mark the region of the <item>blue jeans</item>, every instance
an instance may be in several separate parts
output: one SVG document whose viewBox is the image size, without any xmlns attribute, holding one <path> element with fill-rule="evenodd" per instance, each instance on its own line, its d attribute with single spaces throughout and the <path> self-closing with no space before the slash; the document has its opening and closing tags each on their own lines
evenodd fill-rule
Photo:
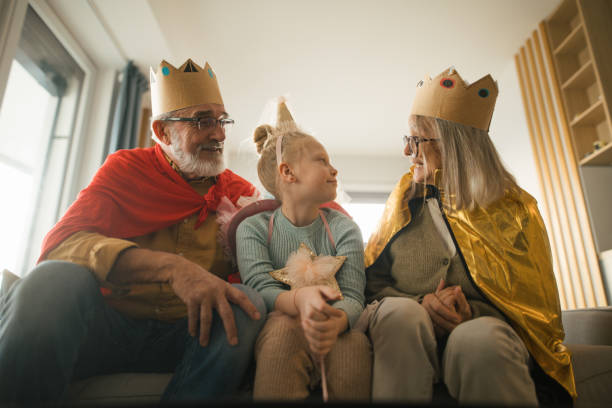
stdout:
<svg viewBox="0 0 612 408">
<path fill-rule="evenodd" d="M 86 268 L 67 262 L 47 261 L 40 264 L 27 276 L 14 284 L 0 306 L 0 402 L 20 401 L 49 401 L 61 399 L 72 381 L 96 375 L 124 372 L 175 372 L 163 396 L 164 400 L 193 400 L 229 397 L 238 389 L 252 360 L 254 343 L 265 320 L 265 305 L 258 292 L 242 285 L 235 286 L 247 294 L 263 316 L 259 321 L 252 320 L 237 306 L 232 305 L 238 330 L 239 345 L 229 346 L 221 319 L 214 313 L 209 344 L 204 348 L 188 334 L 186 318 L 172 324 L 149 319 L 137 320 L 125 316 L 105 304 L 94 275 Z"/>
</svg>

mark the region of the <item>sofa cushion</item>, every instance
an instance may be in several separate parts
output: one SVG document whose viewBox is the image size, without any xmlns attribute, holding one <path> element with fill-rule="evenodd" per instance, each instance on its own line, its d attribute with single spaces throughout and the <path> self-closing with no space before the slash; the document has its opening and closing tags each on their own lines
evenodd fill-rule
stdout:
<svg viewBox="0 0 612 408">
<path fill-rule="evenodd" d="M 574 403 L 574 408 L 601 407 L 609 407 L 611 399 L 609 392 L 612 387 L 612 346 L 601 345 L 566 344 L 571 352 L 576 385 L 578 396 Z"/>
<path fill-rule="evenodd" d="M 172 373 L 123 373 L 117 374 L 97 376 L 72 383 L 65 398 L 77 402 L 101 404 L 116 402 L 133 402 L 142 403 L 159 401 L 172 376 Z"/>
</svg>

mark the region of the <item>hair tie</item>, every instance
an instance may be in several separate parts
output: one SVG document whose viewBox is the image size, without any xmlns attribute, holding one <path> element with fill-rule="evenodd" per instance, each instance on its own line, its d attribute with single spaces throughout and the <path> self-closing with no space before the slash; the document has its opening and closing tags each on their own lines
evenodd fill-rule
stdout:
<svg viewBox="0 0 612 408">
<path fill-rule="evenodd" d="M 280 165 L 281 161 L 281 153 L 282 153 L 281 149 L 282 145 L 283 133 L 281 133 L 278 137 L 276 143 L 276 156 L 277 166 Z"/>
</svg>

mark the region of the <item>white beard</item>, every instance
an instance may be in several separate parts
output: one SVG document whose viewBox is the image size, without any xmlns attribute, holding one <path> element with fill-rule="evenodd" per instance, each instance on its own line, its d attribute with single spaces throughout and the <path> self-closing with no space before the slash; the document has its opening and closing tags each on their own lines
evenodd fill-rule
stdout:
<svg viewBox="0 0 612 408">
<path fill-rule="evenodd" d="M 225 170 L 225 166 L 224 153 L 210 153 L 211 158 L 204 160 L 199 157 L 200 152 L 204 149 L 204 145 L 199 145 L 195 153 L 188 153 L 181 149 L 179 137 L 176 133 L 172 132 L 171 135 L 171 141 L 170 150 L 175 159 L 175 163 L 183 173 L 193 175 L 196 177 L 204 177 L 215 176 L 221 173 Z"/>
</svg>

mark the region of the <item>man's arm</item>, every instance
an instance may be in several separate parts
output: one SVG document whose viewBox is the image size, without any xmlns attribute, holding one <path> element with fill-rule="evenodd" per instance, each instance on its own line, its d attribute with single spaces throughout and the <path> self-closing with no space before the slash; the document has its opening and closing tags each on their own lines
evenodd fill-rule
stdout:
<svg viewBox="0 0 612 408">
<path fill-rule="evenodd" d="M 57 260 L 71 262 L 85 267 L 92 271 L 99 281 L 106 281 L 109 273 L 119 256 L 125 249 L 137 247 L 138 245 L 132 241 L 121 239 L 108 237 L 97 233 L 85 231 L 80 231 L 71 235 L 63 241 L 55 248 L 48 253 L 45 260 Z"/>
<path fill-rule="evenodd" d="M 86 267 L 92 271 L 100 281 L 107 281 L 117 284 L 144 283 L 150 282 L 169 283 L 176 294 L 187 305 L 189 330 L 192 336 L 196 336 L 198 323 L 200 327 L 200 344 L 207 345 L 212 317 L 212 308 L 216 308 L 222 319 L 230 344 L 236 344 L 237 330 L 229 302 L 237 304 L 254 319 L 260 318 L 256 308 L 244 293 L 192 262 L 175 254 L 139 248 L 131 241 L 107 237 L 96 233 L 81 231 L 70 236 L 49 253 L 46 259 L 72 262 Z"/>
<path fill-rule="evenodd" d="M 172 270 L 185 259 L 177 255 L 165 252 L 139 248 L 127 248 L 117 256 L 115 263 L 107 276 L 108 281 L 115 284 L 145 283 L 150 282 L 170 283 L 172 275 Z"/>
<path fill-rule="evenodd" d="M 181 256 L 169 253 L 139 248 L 129 248 L 120 254 L 108 277 L 109 282 L 120 284 L 144 282 L 165 282 L 169 283 L 176 295 L 186 304 L 188 312 L 188 326 L 190 335 L 195 337 L 199 326 L 199 341 L 202 346 L 206 346 L 208 342 L 212 320 L 212 308 L 216 309 L 223 322 L 229 344 L 234 345 L 238 344 L 237 330 L 233 313 L 229 303 L 238 304 L 253 320 L 262 318 L 257 309 L 243 292 L 196 264 Z"/>
</svg>

